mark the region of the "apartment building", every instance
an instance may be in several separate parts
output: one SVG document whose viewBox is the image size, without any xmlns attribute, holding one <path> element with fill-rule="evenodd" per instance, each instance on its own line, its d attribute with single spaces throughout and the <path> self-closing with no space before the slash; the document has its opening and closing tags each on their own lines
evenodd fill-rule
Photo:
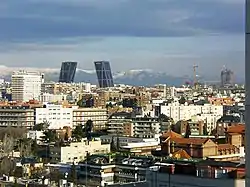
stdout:
<svg viewBox="0 0 250 187">
<path fill-rule="evenodd" d="M 46 93 L 42 93 L 39 98 L 39 102 L 40 101 L 44 103 L 52 103 L 66 101 L 67 99 L 67 95 L 65 94 L 54 94 Z"/>
<path fill-rule="evenodd" d="M 71 127 L 72 129 L 73 123 L 73 109 L 71 108 L 66 108 L 61 105 L 48 104 L 41 108 L 36 108 L 36 124 L 47 122 L 49 123 L 49 129 L 61 129 L 66 126 Z"/>
<path fill-rule="evenodd" d="M 217 162 L 213 162 L 211 163 L 204 161 L 204 163 L 197 164 L 200 166 L 194 167 L 191 164 L 193 163 L 173 164 L 160 163 L 154 166 L 152 166 L 147 170 L 146 175 L 147 187 L 195 187 L 217 187 L 221 186 L 234 187 L 245 187 L 245 179 L 234 177 L 232 175 L 233 172 L 238 173 L 244 173 L 245 168 L 242 168 L 242 165 L 239 169 L 236 162 L 235 164 L 226 162 L 225 163 Z"/>
<path fill-rule="evenodd" d="M 160 123 L 158 118 L 149 117 L 145 116 L 146 117 L 138 117 L 132 118 L 132 122 L 131 126 L 133 134 L 131 134 L 135 137 L 148 138 L 152 138 L 156 135 L 154 134 L 158 134 L 161 132 L 162 124 Z"/>
<path fill-rule="evenodd" d="M 133 134 L 133 129 L 131 128 L 132 126 L 132 121 L 131 116 L 132 118 L 132 113 L 126 112 L 118 112 L 113 114 L 109 117 L 107 125 L 108 127 L 108 132 L 112 134 L 117 134 L 127 136 L 132 136 Z"/>
<path fill-rule="evenodd" d="M 107 122 L 108 116 L 107 109 L 99 108 L 80 108 L 76 106 L 77 107 L 73 107 L 73 127 L 74 127 L 80 124 L 85 124 L 88 120 L 92 120 L 94 125 L 94 130 L 100 129 L 104 129 Z"/>
<path fill-rule="evenodd" d="M 41 85 L 43 81 L 43 76 L 41 73 L 37 72 L 17 71 L 15 73 L 14 71 L 11 78 L 12 96 L 12 100 L 17 101 L 28 101 L 33 99 L 38 100 L 41 94 Z"/>
<path fill-rule="evenodd" d="M 102 144 L 100 140 L 86 141 L 88 140 L 82 140 L 82 142 L 72 142 L 64 145 L 51 147 L 50 150 L 51 163 L 71 163 L 75 162 L 77 163 L 85 159 L 87 154 L 92 154 L 109 153 L 110 151 L 110 144 Z"/>
<path fill-rule="evenodd" d="M 22 127 L 31 128 L 34 126 L 35 122 L 35 113 L 34 109 L 33 109 L 28 106 L 0 106 L 0 126 L 3 127 L 9 127 L 7 126 L 16 127 Z"/>
<path fill-rule="evenodd" d="M 192 116 L 200 115 L 200 118 L 205 118 L 201 120 L 211 120 L 210 119 L 210 118 L 214 119 L 215 116 L 216 120 L 220 115 L 220 117 L 223 116 L 223 106 L 218 106 L 209 104 L 199 105 L 182 105 L 178 103 L 180 102 L 177 102 L 166 105 L 164 105 L 160 106 L 160 113 L 163 114 L 167 115 L 167 116 L 172 118 L 175 122 L 182 120 L 187 120 L 191 119 Z M 214 126 L 214 121 L 209 122 L 209 121 L 208 122 L 213 124 Z M 212 115 L 211 117 L 208 115 Z M 206 115 L 203 114 L 208 114 Z"/>
</svg>

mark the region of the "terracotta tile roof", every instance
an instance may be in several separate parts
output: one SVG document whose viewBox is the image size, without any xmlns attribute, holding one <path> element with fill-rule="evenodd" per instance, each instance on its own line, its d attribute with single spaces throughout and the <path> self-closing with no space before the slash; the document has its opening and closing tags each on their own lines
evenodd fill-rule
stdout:
<svg viewBox="0 0 250 187">
<path fill-rule="evenodd" d="M 172 154 L 172 157 L 175 158 L 180 159 L 178 158 L 186 159 L 190 159 L 191 157 L 185 150 L 181 149 L 177 151 Z"/>
<path fill-rule="evenodd" d="M 218 150 L 230 149 L 234 149 L 236 147 L 234 145 L 228 144 L 218 144 Z"/>
<path fill-rule="evenodd" d="M 171 141 L 179 144 L 187 144 L 200 145 L 204 144 L 209 140 L 211 139 L 208 138 L 172 138 Z"/>
<path fill-rule="evenodd" d="M 172 138 L 170 139 L 175 138 L 182 138 L 182 135 L 179 134 L 171 130 L 170 131 L 164 132 L 161 137 L 167 139 L 168 138 Z"/>
<path fill-rule="evenodd" d="M 225 132 L 230 133 L 240 133 L 240 134 L 245 132 L 245 124 L 235 124 L 235 125 L 228 127 L 227 131 Z"/>
</svg>

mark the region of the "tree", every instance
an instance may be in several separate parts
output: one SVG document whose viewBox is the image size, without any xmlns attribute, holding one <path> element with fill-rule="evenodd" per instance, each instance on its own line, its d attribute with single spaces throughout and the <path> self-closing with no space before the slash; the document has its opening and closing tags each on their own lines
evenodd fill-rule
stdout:
<svg viewBox="0 0 250 187">
<path fill-rule="evenodd" d="M 113 108 L 113 105 L 110 101 L 107 105 L 106 103 L 106 108 Z"/>
<path fill-rule="evenodd" d="M 37 140 L 35 139 L 32 144 L 31 146 L 31 150 L 33 155 L 36 156 L 38 155 L 38 147 Z"/>
<path fill-rule="evenodd" d="M 74 185 L 77 183 L 77 175 L 76 166 L 74 162 L 73 163 L 71 167 L 70 175 L 69 176 L 69 180 L 71 180 Z"/>
<path fill-rule="evenodd" d="M 160 114 L 158 118 L 159 118 L 159 121 L 164 122 L 169 122 L 171 120 L 168 116 L 164 114 Z"/>
<path fill-rule="evenodd" d="M 119 153 L 120 149 L 120 140 L 118 136 L 117 135 L 116 142 L 116 149 Z"/>
<path fill-rule="evenodd" d="M 117 151 L 116 146 L 114 139 L 114 137 L 112 137 L 111 144 L 110 143 L 111 148 L 110 146 L 111 152 L 116 152 Z"/>
<path fill-rule="evenodd" d="M 186 100 L 185 97 L 182 96 L 179 101 L 180 104 L 185 104 Z"/>
<path fill-rule="evenodd" d="M 69 140 L 69 136 L 67 132 L 66 132 L 64 136 L 64 141 L 68 141 Z"/>
<path fill-rule="evenodd" d="M 82 124 L 79 124 L 79 126 L 78 124 L 74 130 L 73 129 L 72 136 L 78 140 L 79 141 L 81 141 L 82 138 L 86 137 L 85 131 L 83 130 L 85 130 Z"/>
<path fill-rule="evenodd" d="M 207 120 L 204 124 L 203 129 L 203 135 L 208 135 L 207 124 Z"/>
<path fill-rule="evenodd" d="M 85 125 L 85 134 L 88 140 L 91 140 L 91 134 L 94 124 L 93 126 L 93 121 L 92 120 L 88 120 Z"/>
<path fill-rule="evenodd" d="M 58 139 L 58 138 L 57 134 L 55 130 L 50 129 L 44 132 L 43 141 L 46 142 L 50 142 L 48 143 L 52 142 L 56 142 Z"/>
<path fill-rule="evenodd" d="M 3 156 L 9 156 L 10 154 L 14 149 L 14 138 L 12 136 L 5 134 L 2 145 L 2 150 Z"/>
<path fill-rule="evenodd" d="M 33 143 L 31 139 L 20 139 L 18 143 L 18 148 L 20 152 L 20 156 L 23 157 L 28 157 L 32 155 L 32 143 Z"/>
<path fill-rule="evenodd" d="M 4 175 L 12 176 L 14 173 L 16 167 L 16 163 L 10 158 L 6 156 L 4 157 L 3 158 L 0 164 L 0 168 L 1 174 L 6 174 Z"/>
<path fill-rule="evenodd" d="M 189 137 L 191 134 L 191 129 L 189 124 L 187 124 L 186 129 L 185 138 L 189 138 Z"/>
</svg>

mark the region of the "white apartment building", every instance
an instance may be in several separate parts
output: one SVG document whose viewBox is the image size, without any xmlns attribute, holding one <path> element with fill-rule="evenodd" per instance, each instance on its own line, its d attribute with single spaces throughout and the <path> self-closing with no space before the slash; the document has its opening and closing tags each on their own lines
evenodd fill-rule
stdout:
<svg viewBox="0 0 250 187">
<path fill-rule="evenodd" d="M 169 117 L 174 118 L 172 119 L 176 122 L 182 120 L 187 120 L 191 119 L 191 117 L 199 114 L 203 115 L 204 114 L 209 114 L 219 116 L 223 116 L 223 106 L 217 106 L 209 104 L 199 105 L 180 105 L 180 104 L 176 102 L 177 103 L 172 103 L 165 106 L 160 106 L 160 113 L 167 115 Z M 204 116 L 205 118 L 208 116 Z"/>
<path fill-rule="evenodd" d="M 201 120 L 204 121 L 204 122 L 207 126 L 207 130 L 210 134 L 212 130 L 216 128 L 216 126 L 217 120 L 221 118 L 222 117 L 221 113 L 211 113 L 213 114 L 207 113 L 202 113 L 204 114 L 199 114 L 192 117 L 197 118 L 197 121 Z"/>
<path fill-rule="evenodd" d="M 12 99 L 15 101 L 28 101 L 32 99 L 39 100 L 39 99 L 41 92 L 41 85 L 43 81 L 43 76 L 41 73 L 37 72 L 17 71 L 12 73 Z"/>
<path fill-rule="evenodd" d="M 107 109 L 97 108 L 80 108 L 76 106 L 77 107 L 73 107 L 73 127 L 74 127 L 80 124 L 85 124 L 88 120 L 92 120 L 94 125 L 94 129 L 100 129 L 105 128 L 105 124 L 107 123 L 108 118 L 108 114 Z"/>
<path fill-rule="evenodd" d="M 36 108 L 36 124 L 42 123 L 45 122 L 49 122 L 49 129 L 61 129 L 65 126 L 71 127 L 72 129 L 73 119 L 73 109 L 71 108 L 66 108 L 61 105 L 46 104 L 44 108 Z"/>
<path fill-rule="evenodd" d="M 50 157 L 52 158 L 51 162 L 54 163 L 70 163 L 75 162 L 77 163 L 85 159 L 87 153 L 92 154 L 109 153 L 110 151 L 110 144 L 102 144 L 100 140 L 96 140 L 90 141 L 84 140 L 81 142 L 72 142 L 68 145 L 63 146 L 59 147 L 55 146 L 50 148 Z"/>
<path fill-rule="evenodd" d="M 44 102 L 59 102 L 66 101 L 67 99 L 67 95 L 65 94 L 54 94 L 46 93 L 42 93 L 40 96 L 39 101 Z"/>
</svg>

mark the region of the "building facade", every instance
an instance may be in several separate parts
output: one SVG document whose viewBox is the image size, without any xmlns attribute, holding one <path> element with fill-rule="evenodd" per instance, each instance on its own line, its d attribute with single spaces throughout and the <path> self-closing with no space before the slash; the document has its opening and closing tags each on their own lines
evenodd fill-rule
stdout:
<svg viewBox="0 0 250 187">
<path fill-rule="evenodd" d="M 171 118 L 176 122 L 182 120 L 188 120 L 192 118 L 192 116 L 197 116 L 199 115 L 200 120 L 207 121 L 209 127 L 210 125 L 213 126 L 215 125 L 215 119 L 217 119 L 222 116 L 223 116 L 223 106 L 218 106 L 209 104 L 199 105 L 182 105 L 178 103 L 174 103 L 164 106 L 160 106 L 160 113 L 165 115 Z"/>
<path fill-rule="evenodd" d="M 81 108 L 75 107 L 77 108 L 73 108 L 73 127 L 74 127 L 80 124 L 84 125 L 88 120 L 94 121 L 93 122 L 94 127 L 93 125 L 94 130 L 103 129 L 107 126 L 106 125 L 108 117 L 107 109 L 97 108 Z"/>
<path fill-rule="evenodd" d="M 41 94 L 41 85 L 43 81 L 42 74 L 38 72 L 16 71 L 18 72 L 13 72 L 12 77 L 12 84 L 11 82 L 12 90 L 12 100 L 17 101 L 28 101 L 33 99 L 38 101 Z"/>
<path fill-rule="evenodd" d="M 29 107 L 25 106 L 3 106 L 1 107 L 0 108 L 0 126 L 3 127 L 22 127 L 31 128 L 34 126 L 35 122 L 35 111 Z"/>
<path fill-rule="evenodd" d="M 45 108 L 36 108 L 36 124 L 47 122 L 49 123 L 49 129 L 61 129 L 66 126 L 72 128 L 73 120 L 73 109 L 71 108 L 65 108 L 61 105 L 58 105 L 48 104 L 43 107 Z"/>
<path fill-rule="evenodd" d="M 110 64 L 108 61 L 96 61 L 95 63 L 94 61 L 97 76 L 100 89 L 101 88 L 110 87 L 114 87 L 113 78 L 111 69 Z"/>
<path fill-rule="evenodd" d="M 60 73 L 59 80 L 59 82 L 70 83 L 74 82 L 75 75 L 77 66 L 77 62 L 62 62 Z"/>
<path fill-rule="evenodd" d="M 51 163 L 71 163 L 75 162 L 77 163 L 84 160 L 87 154 L 92 154 L 109 153 L 110 151 L 110 144 L 101 144 L 101 142 L 100 140 L 96 140 L 90 141 L 84 140 L 81 142 L 72 142 L 67 145 L 63 145 L 58 147 L 56 146 L 50 148 L 50 151 Z"/>
</svg>

